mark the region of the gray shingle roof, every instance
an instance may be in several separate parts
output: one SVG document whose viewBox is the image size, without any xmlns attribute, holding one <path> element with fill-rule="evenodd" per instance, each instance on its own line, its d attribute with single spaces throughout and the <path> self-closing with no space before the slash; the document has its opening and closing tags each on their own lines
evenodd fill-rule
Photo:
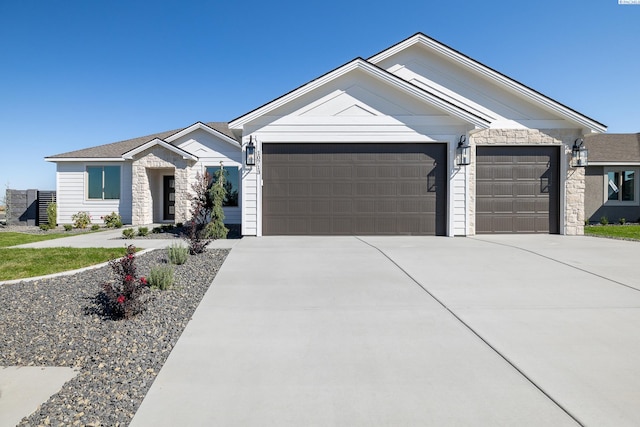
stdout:
<svg viewBox="0 0 640 427">
<path fill-rule="evenodd" d="M 183 128 L 135 138 L 103 145 L 68 152 L 46 157 L 50 159 L 89 158 L 119 158 L 125 153 L 130 151 L 156 138 L 164 139 L 184 129 Z M 237 140 L 229 128 L 227 122 L 210 122 L 205 124 L 220 133 L 234 140 Z"/>
<path fill-rule="evenodd" d="M 640 132 L 633 134 L 599 134 L 589 135 L 584 138 L 584 145 L 588 150 L 588 158 L 589 162 L 640 162 Z"/>
</svg>

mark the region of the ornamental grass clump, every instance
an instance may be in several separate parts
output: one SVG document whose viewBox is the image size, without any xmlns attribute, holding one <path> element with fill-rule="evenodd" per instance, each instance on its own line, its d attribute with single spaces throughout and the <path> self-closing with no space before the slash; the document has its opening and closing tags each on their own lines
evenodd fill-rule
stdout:
<svg viewBox="0 0 640 427">
<path fill-rule="evenodd" d="M 123 238 L 128 239 L 133 239 L 136 235 L 136 231 L 132 228 L 127 228 L 122 231 L 122 234 Z"/>
<path fill-rule="evenodd" d="M 189 253 L 189 249 L 186 247 L 179 244 L 171 244 L 167 249 L 169 261 L 173 264 L 177 265 L 181 265 L 185 263 L 188 257 Z"/>
<path fill-rule="evenodd" d="M 166 290 L 170 288 L 174 283 L 174 270 L 173 266 L 169 265 L 159 265 L 151 268 L 149 276 L 149 284 L 153 289 Z"/>
<path fill-rule="evenodd" d="M 103 285 L 104 292 L 106 296 L 106 313 L 115 319 L 128 319 L 143 311 L 150 298 L 149 285 L 145 277 L 137 277 L 135 258 L 135 246 L 129 245 L 126 251 L 126 255 L 118 260 L 114 260 L 109 263 L 115 278 Z"/>
</svg>

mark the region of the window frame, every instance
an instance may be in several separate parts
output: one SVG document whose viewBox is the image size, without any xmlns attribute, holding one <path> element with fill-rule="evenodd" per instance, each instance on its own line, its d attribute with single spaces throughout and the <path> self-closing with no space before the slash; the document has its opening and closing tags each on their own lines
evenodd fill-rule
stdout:
<svg viewBox="0 0 640 427">
<path fill-rule="evenodd" d="M 113 201 L 120 200 L 122 196 L 122 165 L 104 164 L 89 164 L 85 166 L 85 200 L 90 202 L 107 201 Z M 118 197 L 114 198 L 105 198 L 105 168 L 111 168 L 109 167 L 118 168 Z M 101 198 L 90 197 L 90 175 L 89 170 L 90 168 L 101 169 Z"/>
<path fill-rule="evenodd" d="M 603 167 L 603 195 L 604 205 L 611 206 L 640 206 L 640 174 L 640 168 L 627 166 L 618 166 L 614 167 Z M 621 175 L 627 172 L 634 172 L 634 185 L 633 200 L 609 200 L 609 196 L 608 192 L 609 188 L 609 173 L 617 173 Z"/>
<path fill-rule="evenodd" d="M 224 169 L 229 169 L 234 168 L 237 172 L 237 188 L 238 196 L 236 205 L 229 205 L 223 204 L 223 208 L 239 208 L 241 203 L 241 187 L 242 183 L 240 174 L 241 170 L 241 167 L 237 165 L 224 165 Z M 220 168 L 220 165 L 205 165 L 204 168 L 205 173 L 209 173 L 208 169 Z"/>
</svg>

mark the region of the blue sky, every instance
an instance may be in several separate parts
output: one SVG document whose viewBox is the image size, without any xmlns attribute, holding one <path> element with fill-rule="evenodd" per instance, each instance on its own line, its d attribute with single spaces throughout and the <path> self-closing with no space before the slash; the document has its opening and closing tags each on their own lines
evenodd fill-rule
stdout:
<svg viewBox="0 0 640 427">
<path fill-rule="evenodd" d="M 0 0 L 0 126 L 1 130 L 0 189 L 55 189 L 55 165 L 44 161 L 46 156 L 187 126 L 197 121 L 229 121 L 295 88 L 356 57 L 368 57 L 419 31 L 609 126 L 609 132 L 640 132 L 640 5 L 617 5 L 617 0 L 457 1 L 406 0 L 398 3 L 385 0 L 262 1 L 226 2 L 221 1 L 53 0 Z"/>
</svg>

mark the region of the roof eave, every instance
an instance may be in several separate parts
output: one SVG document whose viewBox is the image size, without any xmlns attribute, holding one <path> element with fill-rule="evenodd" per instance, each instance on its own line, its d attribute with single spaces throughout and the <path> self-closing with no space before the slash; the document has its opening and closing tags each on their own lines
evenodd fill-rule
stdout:
<svg viewBox="0 0 640 427">
<path fill-rule="evenodd" d="M 122 162 L 126 160 L 121 157 L 107 157 L 103 158 L 95 157 L 45 157 L 44 160 L 50 162 L 81 162 L 79 161 L 86 162 Z"/>
</svg>

